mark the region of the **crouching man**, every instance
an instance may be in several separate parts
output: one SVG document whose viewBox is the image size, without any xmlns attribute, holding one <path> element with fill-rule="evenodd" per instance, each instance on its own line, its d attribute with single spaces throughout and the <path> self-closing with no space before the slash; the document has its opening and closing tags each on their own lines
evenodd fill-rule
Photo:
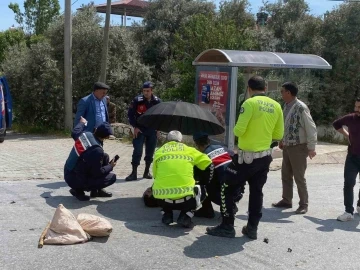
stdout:
<svg viewBox="0 0 360 270">
<path fill-rule="evenodd" d="M 74 147 L 73 147 L 65 164 L 64 171 L 64 177 L 67 184 L 69 185 L 71 194 L 81 201 L 86 201 L 90 200 L 90 197 L 112 197 L 111 193 L 105 191 L 104 188 L 115 183 L 116 179 L 116 175 L 111 172 L 116 164 L 113 160 L 109 161 L 109 155 L 105 153 L 102 147 L 104 139 L 108 139 L 110 135 L 113 135 L 110 123 L 104 122 L 95 129 L 94 133 L 88 132 L 83 132 L 85 126 L 87 122 L 82 116 L 80 121 L 74 128 L 72 132 L 72 137 L 75 141 Z M 85 191 L 90 191 L 90 196 L 85 195 Z"/>
<path fill-rule="evenodd" d="M 224 200 L 224 195 L 221 195 L 221 192 L 224 192 L 224 184 L 227 173 L 226 169 L 233 162 L 229 152 L 224 149 L 221 145 L 214 145 L 210 144 L 210 140 L 207 133 L 202 132 L 198 132 L 193 135 L 193 139 L 197 149 L 202 152 L 208 155 L 211 160 L 214 167 L 214 173 L 209 181 L 208 176 L 203 177 L 203 174 L 196 168 L 194 168 L 195 176 L 195 180 L 199 182 L 202 186 L 207 195 L 206 199 L 202 203 L 202 207 L 193 214 L 197 217 L 214 218 L 215 214 L 212 204 L 213 203 L 221 206 L 225 204 Z M 243 196 L 245 183 L 238 182 L 231 186 L 230 191 L 228 188 L 228 199 L 233 202 L 228 208 L 232 211 L 234 216 L 237 213 L 238 209 L 236 205 L 241 199 Z M 225 210 L 223 206 L 221 210 Z"/>
<path fill-rule="evenodd" d="M 195 185 L 193 167 L 195 166 L 202 170 L 208 170 L 210 175 L 213 167 L 211 161 L 208 156 L 200 152 L 194 148 L 181 143 L 182 139 L 182 134 L 178 131 L 171 131 L 167 137 L 167 143 L 165 144 L 155 152 L 153 169 L 154 179 L 154 183 L 152 187 L 153 196 L 158 200 L 163 212 L 162 222 L 167 225 L 173 223 L 173 210 L 181 210 L 180 214 L 176 222 L 186 228 L 193 228 L 192 218 L 194 210 L 201 207 L 201 201 L 205 194 L 202 196 L 200 187 Z"/>
</svg>

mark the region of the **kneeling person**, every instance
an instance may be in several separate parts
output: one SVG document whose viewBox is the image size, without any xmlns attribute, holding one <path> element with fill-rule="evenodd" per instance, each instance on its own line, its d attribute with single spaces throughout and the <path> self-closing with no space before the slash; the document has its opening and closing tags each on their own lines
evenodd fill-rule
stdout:
<svg viewBox="0 0 360 270">
<path fill-rule="evenodd" d="M 195 212 L 195 217 L 200 217 L 211 218 L 216 217 L 212 206 L 212 202 L 220 206 L 225 204 L 224 200 L 221 200 L 225 196 L 220 194 L 224 191 L 224 186 L 226 170 L 232 161 L 232 158 L 229 152 L 224 149 L 221 145 L 210 144 L 210 140 L 207 133 L 199 132 L 192 136 L 198 150 L 208 155 L 212 162 L 214 167 L 214 173 L 209 182 L 207 177 L 202 177 L 202 175 L 195 167 L 195 180 L 199 181 L 200 185 L 204 185 L 207 195 L 206 199 L 202 203 L 202 208 Z M 228 211 L 230 211 L 235 215 L 238 210 L 236 204 L 236 203 L 240 201 L 243 196 L 244 190 L 244 183 L 234 183 L 230 188 L 227 188 L 229 198 L 227 202 L 228 204 Z M 225 207 L 221 207 L 221 210 L 224 211 Z"/>
<path fill-rule="evenodd" d="M 109 155 L 105 153 L 102 147 L 104 139 L 109 138 L 110 135 L 113 135 L 111 127 L 109 123 L 105 122 L 101 124 L 95 129 L 94 133 L 88 132 L 83 132 L 86 123 L 85 119 L 81 117 L 80 121 L 73 130 L 72 136 L 75 141 L 75 144 L 69 155 L 64 168 L 64 177 L 66 182 L 71 188 L 70 193 L 78 199 L 82 201 L 86 201 L 90 199 L 90 197 L 111 197 L 111 193 L 105 191 L 104 188 L 115 183 L 116 179 L 116 175 L 111 172 L 116 164 L 113 160 L 109 162 Z M 84 191 L 90 191 L 90 196 L 85 195 Z"/>
<path fill-rule="evenodd" d="M 166 138 L 168 142 L 155 152 L 153 169 L 154 177 L 154 183 L 152 187 L 152 191 L 155 198 L 159 199 L 159 203 L 163 210 L 162 222 L 168 225 L 173 222 L 173 210 L 179 210 L 181 211 L 177 221 L 180 225 L 187 228 L 191 228 L 193 224 L 191 219 L 193 215 L 193 210 L 200 206 L 201 194 L 200 187 L 195 185 L 193 173 L 193 167 L 195 166 L 202 170 L 208 169 L 211 165 L 211 161 L 208 156 L 200 152 L 194 148 L 181 143 L 182 139 L 182 134 L 178 131 L 171 131 Z"/>
</svg>

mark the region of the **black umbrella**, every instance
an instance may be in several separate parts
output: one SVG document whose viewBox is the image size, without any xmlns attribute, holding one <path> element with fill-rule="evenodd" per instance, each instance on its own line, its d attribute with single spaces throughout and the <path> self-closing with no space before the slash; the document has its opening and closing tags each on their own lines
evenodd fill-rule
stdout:
<svg viewBox="0 0 360 270">
<path fill-rule="evenodd" d="M 223 133 L 225 130 L 215 116 L 211 112 L 206 110 L 195 104 L 180 101 L 178 102 L 163 102 L 156 105 L 147 110 L 138 120 L 138 123 L 146 127 L 150 127 L 163 132 L 169 132 L 176 129 L 185 135 L 191 135 L 197 132 L 205 132 L 211 135 L 215 135 Z"/>
</svg>

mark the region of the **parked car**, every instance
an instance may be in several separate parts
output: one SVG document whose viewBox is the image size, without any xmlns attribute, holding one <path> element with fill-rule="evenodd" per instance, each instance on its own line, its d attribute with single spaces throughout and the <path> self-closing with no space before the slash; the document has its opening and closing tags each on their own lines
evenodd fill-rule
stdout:
<svg viewBox="0 0 360 270">
<path fill-rule="evenodd" d="M 7 81 L 5 77 L 0 77 L 0 143 L 4 142 L 6 134 L 6 130 L 10 128 L 11 128 L 12 122 L 12 100 L 9 87 Z"/>
</svg>

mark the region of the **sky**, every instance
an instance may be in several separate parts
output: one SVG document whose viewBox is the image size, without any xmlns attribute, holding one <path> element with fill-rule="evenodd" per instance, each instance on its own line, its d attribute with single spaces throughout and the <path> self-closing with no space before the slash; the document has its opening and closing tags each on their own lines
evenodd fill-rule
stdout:
<svg viewBox="0 0 360 270">
<path fill-rule="evenodd" d="M 14 19 L 14 12 L 7 7 L 11 3 L 18 3 L 22 11 L 23 7 L 24 0 L 0 0 L 0 32 L 9 29 L 12 25 L 17 26 L 16 22 Z M 310 13 L 316 15 L 323 15 L 326 11 L 330 11 L 336 6 L 342 2 L 337 2 L 325 0 L 306 0 L 310 7 Z M 262 0 L 249 0 L 251 6 L 250 10 L 252 13 L 256 13 L 262 5 Z M 83 4 L 87 4 L 91 2 L 91 0 L 71 0 L 72 4 L 72 10 L 73 12 Z M 121 16 L 117 15 L 111 15 L 111 24 L 120 24 L 120 20 Z M 127 21 L 127 25 L 131 25 L 133 21 L 138 21 L 140 20 L 129 16 Z M 61 6 L 61 12 L 65 11 L 64 10 L 64 6 L 65 0 L 60 0 L 59 2 Z M 101 4 L 106 3 L 106 0 L 92 0 L 96 4 Z M 212 1 L 218 5 L 221 0 Z M 276 2 L 279 0 L 267 0 L 270 2 Z M 111 1 L 115 2 L 116 0 Z"/>
</svg>

